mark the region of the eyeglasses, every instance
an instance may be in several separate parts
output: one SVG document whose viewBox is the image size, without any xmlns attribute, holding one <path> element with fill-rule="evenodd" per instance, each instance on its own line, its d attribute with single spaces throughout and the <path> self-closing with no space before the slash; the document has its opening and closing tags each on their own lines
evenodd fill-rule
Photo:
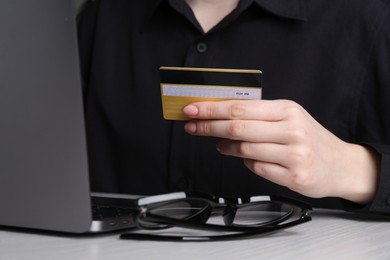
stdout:
<svg viewBox="0 0 390 260">
<path fill-rule="evenodd" d="M 309 213 L 312 208 L 308 205 L 294 200 L 276 196 L 262 196 L 243 198 L 220 198 L 209 194 L 193 192 L 189 193 L 181 192 L 147 197 L 137 199 L 135 205 L 137 212 L 134 217 L 137 228 L 121 235 L 121 239 L 153 240 L 174 241 L 210 241 L 234 239 L 259 235 L 268 233 L 291 227 L 311 220 Z M 180 228 L 186 230 L 186 234 L 166 233 L 173 228 Z M 201 231 L 212 232 L 212 235 L 208 234 L 187 235 L 188 231 Z"/>
</svg>

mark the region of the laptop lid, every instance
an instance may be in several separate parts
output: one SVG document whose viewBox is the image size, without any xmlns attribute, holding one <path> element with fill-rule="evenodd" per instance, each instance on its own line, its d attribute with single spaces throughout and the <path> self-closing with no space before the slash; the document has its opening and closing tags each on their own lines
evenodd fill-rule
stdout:
<svg viewBox="0 0 390 260">
<path fill-rule="evenodd" d="M 1 0 L 0 5 L 0 205 L 1 209 L 0 220 L 1 225 L 80 233 L 88 231 L 91 225 L 91 207 L 82 97 L 74 8 L 73 0 Z"/>
</svg>

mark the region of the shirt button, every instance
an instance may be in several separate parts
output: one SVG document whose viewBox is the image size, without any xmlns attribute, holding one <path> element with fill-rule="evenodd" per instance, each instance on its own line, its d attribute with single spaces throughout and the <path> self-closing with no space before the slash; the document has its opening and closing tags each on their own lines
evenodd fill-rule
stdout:
<svg viewBox="0 0 390 260">
<path fill-rule="evenodd" d="M 197 51 L 200 53 L 205 53 L 207 50 L 207 44 L 203 42 L 201 42 L 197 44 Z"/>
</svg>

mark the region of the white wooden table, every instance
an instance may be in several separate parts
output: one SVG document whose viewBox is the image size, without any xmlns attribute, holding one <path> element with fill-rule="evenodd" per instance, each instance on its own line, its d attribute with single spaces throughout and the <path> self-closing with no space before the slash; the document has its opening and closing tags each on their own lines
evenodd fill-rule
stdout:
<svg viewBox="0 0 390 260">
<path fill-rule="evenodd" d="M 351 259 L 355 260 L 362 259 L 390 259 L 390 218 L 374 218 L 336 211 L 314 210 L 312 214 L 314 220 L 295 227 L 261 237 L 233 241 L 215 242 L 164 242 L 119 240 L 119 234 L 110 234 L 94 236 L 70 236 L 58 234 L 51 234 L 4 228 L 0 228 L 0 260 L 22 260 L 26 259 L 53 260 L 70 259 L 74 260 L 103 259 L 107 260 L 126 259 L 216 259 L 316 259 Z"/>
</svg>

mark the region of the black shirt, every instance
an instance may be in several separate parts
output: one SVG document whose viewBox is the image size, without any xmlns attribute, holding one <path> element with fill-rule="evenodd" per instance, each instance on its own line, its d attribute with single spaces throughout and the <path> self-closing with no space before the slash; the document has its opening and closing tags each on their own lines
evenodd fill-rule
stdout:
<svg viewBox="0 0 390 260">
<path fill-rule="evenodd" d="M 184 0 L 98 0 L 89 2 L 80 18 L 80 45 L 85 85 L 85 95 L 90 163 L 92 174 L 92 188 L 97 191 L 119 192 L 137 194 L 153 194 L 181 190 L 200 190 L 226 196 L 239 196 L 259 194 L 278 194 L 306 199 L 315 206 L 334 207 L 346 206 L 341 200 L 334 198 L 312 200 L 298 195 L 288 189 L 271 183 L 250 172 L 243 164 L 241 159 L 222 156 L 215 149 L 217 138 L 193 137 L 183 131 L 184 122 L 163 120 L 162 113 L 159 80 L 159 66 L 174 66 L 250 69 L 260 69 L 263 73 L 263 99 L 289 99 L 299 103 L 326 128 L 345 141 L 369 145 L 381 154 L 381 169 L 380 184 L 375 200 L 361 210 L 390 213 L 390 119 L 387 102 L 390 98 L 390 5 L 388 0 L 340 0 L 336 1 L 320 0 L 242 0 L 237 8 L 210 31 L 205 34 Z"/>
</svg>

